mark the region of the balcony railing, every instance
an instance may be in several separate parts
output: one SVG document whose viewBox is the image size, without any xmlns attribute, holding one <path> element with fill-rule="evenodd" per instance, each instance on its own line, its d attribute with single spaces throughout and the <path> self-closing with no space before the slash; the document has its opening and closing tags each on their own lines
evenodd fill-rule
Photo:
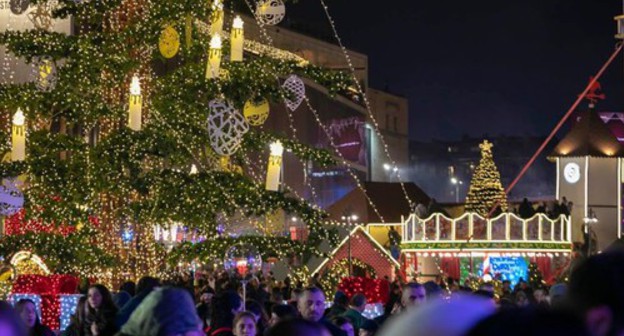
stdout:
<svg viewBox="0 0 624 336">
<path fill-rule="evenodd" d="M 485 218 L 475 213 L 466 213 L 457 218 L 449 218 L 441 214 L 437 213 L 425 218 L 420 218 L 413 214 L 403 221 L 402 232 L 402 244 L 423 243 L 549 243 L 572 243 L 570 217 L 562 215 L 553 220 L 544 214 L 537 214 L 525 220 L 512 213 L 504 213 L 492 218 Z"/>
</svg>

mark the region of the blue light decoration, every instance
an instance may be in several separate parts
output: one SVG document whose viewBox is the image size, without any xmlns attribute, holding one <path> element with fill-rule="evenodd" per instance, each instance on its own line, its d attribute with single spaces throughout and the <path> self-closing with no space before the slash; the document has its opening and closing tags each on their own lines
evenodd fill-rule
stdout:
<svg viewBox="0 0 624 336">
<path fill-rule="evenodd" d="M 0 185 L 0 214 L 4 216 L 10 216 L 16 213 L 23 207 L 24 201 L 24 197 L 20 189 L 24 184 L 17 178 L 9 178 L 7 179 L 3 179 Z"/>
<path fill-rule="evenodd" d="M 36 310 L 39 317 L 41 320 L 41 296 L 37 294 L 33 294 L 15 293 L 16 294 L 11 294 L 9 297 L 9 301 L 14 307 L 16 303 L 22 299 L 29 299 L 35 303 Z"/>
<path fill-rule="evenodd" d="M 384 308 L 383 304 L 379 303 L 376 303 L 372 304 L 366 304 L 364 312 L 361 312 L 363 316 L 369 319 L 373 319 L 380 316 L 384 314 Z"/>
<path fill-rule="evenodd" d="M 522 277 L 526 281 L 528 278 L 528 266 L 524 257 L 489 257 L 490 270 L 489 273 L 495 279 L 499 274 L 501 280 L 509 280 L 514 287 Z M 483 267 L 486 263 L 484 262 L 479 269 L 479 275 L 483 277 Z"/>
<path fill-rule="evenodd" d="M 60 330 L 63 331 L 68 327 L 71 321 L 71 316 L 74 314 L 79 300 L 82 295 L 80 294 L 59 294 L 60 308 Z"/>
<path fill-rule="evenodd" d="M 380 316 L 384 314 L 384 307 L 382 303 L 368 303 L 365 305 L 365 309 L 362 313 L 362 315 L 368 319 L 373 319 Z M 326 301 L 325 304 L 325 309 L 329 309 L 333 306 L 333 302 L 331 301 Z"/>
<path fill-rule="evenodd" d="M 122 241 L 126 244 L 128 244 L 132 242 L 134 235 L 133 229 L 127 228 L 122 232 Z"/>
<path fill-rule="evenodd" d="M 218 224 L 216 228 L 218 236 L 224 235 L 223 234 L 225 231 L 225 225 L 222 224 Z"/>
</svg>

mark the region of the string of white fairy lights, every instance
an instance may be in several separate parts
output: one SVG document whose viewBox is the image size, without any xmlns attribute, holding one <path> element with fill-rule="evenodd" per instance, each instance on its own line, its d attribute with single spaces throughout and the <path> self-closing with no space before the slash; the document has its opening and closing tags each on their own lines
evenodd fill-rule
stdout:
<svg viewBox="0 0 624 336">
<path fill-rule="evenodd" d="M 202 160 L 197 157 L 191 148 L 188 147 L 186 143 L 182 140 L 183 138 L 173 126 L 167 122 L 165 118 L 160 115 L 157 109 L 150 108 L 149 104 L 150 100 L 145 98 L 146 105 L 144 110 L 151 112 L 149 116 L 153 115 L 155 119 L 159 119 L 162 124 L 167 126 L 178 140 L 178 141 L 190 154 L 195 162 L 199 164 L 201 169 L 205 169 L 202 164 Z M 240 215 L 244 217 L 243 211 L 238 207 L 236 203 L 224 187 L 218 185 L 224 195 L 226 200 L 235 211 L 238 211 Z M 216 213 L 216 220 L 221 219 L 227 227 L 232 227 L 232 220 L 225 210 Z M 112 17 L 109 17 L 109 24 L 112 29 L 119 29 L 120 27 L 119 23 L 113 20 Z M 143 79 L 149 78 L 153 78 L 154 74 L 149 69 L 144 71 L 139 71 L 143 73 Z M 151 55 L 152 49 L 144 51 L 149 55 Z M 161 225 L 166 223 L 154 223 L 157 225 Z M 145 93 L 150 93 L 147 89 Z M 174 223 L 169 223 L 169 225 L 176 224 Z M 147 114 L 143 117 L 149 117 Z M 211 233 L 205 232 L 206 235 Z"/>
<path fill-rule="evenodd" d="M 299 56 L 283 50 L 276 48 L 271 45 L 267 45 L 247 39 L 245 42 L 245 50 L 257 54 L 272 57 L 284 61 L 295 60 L 300 64 L 307 64 L 307 61 L 303 60 Z M 293 133 L 293 137 L 296 140 L 297 129 L 295 128 L 291 112 L 284 102 L 284 107 L 287 112 L 289 119 L 289 127 Z M 318 195 L 310 179 L 306 179 L 306 185 L 310 190 L 314 202 L 318 201 Z M 205 34 L 209 34 L 208 25 L 202 21 L 196 20 L 198 30 Z M 272 44 L 273 42 L 270 36 L 266 33 L 266 29 L 261 29 L 262 36 L 268 44 Z M 304 173 L 307 177 L 306 167 L 306 163 L 302 162 Z M 283 90 L 279 90 L 283 100 L 286 98 Z M 309 201 L 297 194 L 296 195 L 300 200 Z M 262 21 L 256 19 L 258 26 L 263 25 Z M 228 39 L 228 34 L 223 34 L 221 38 Z M 279 87 L 279 77 L 276 76 L 276 80 Z M 294 188 L 290 188 L 289 191 L 294 192 Z M 247 4 L 251 9 L 251 4 L 247 3 Z M 234 11 L 230 11 L 232 16 Z"/>
<path fill-rule="evenodd" d="M 302 169 L 305 177 L 305 181 L 311 192 L 312 199 L 315 204 L 318 204 L 318 197 L 313 185 L 311 181 L 307 176 L 307 169 L 306 162 L 302 160 Z M 294 121 L 294 116 L 291 110 L 285 105 L 285 110 L 287 113 L 289 124 L 292 134 L 292 139 L 298 142 L 297 131 Z"/>
<path fill-rule="evenodd" d="M 4 51 L 2 63 L 2 83 L 7 84 L 12 84 L 14 79 L 14 67 L 11 63 L 16 61 L 16 57 L 11 57 L 8 48 L 3 47 Z M 8 15 L 8 19 L 5 27 L 5 31 L 8 32 L 13 30 L 13 24 L 15 20 L 13 13 L 10 12 Z"/>
<path fill-rule="evenodd" d="M 367 112 L 376 134 L 378 136 L 387 157 L 391 162 L 393 167 L 397 167 L 396 161 L 392 158 L 386 141 L 381 133 L 379 125 L 373 113 L 369 102 L 367 96 L 357 78 L 355 72 L 355 68 L 346 48 L 343 43 L 339 35 L 334 21 L 329 12 L 329 9 L 324 0 L 319 0 L 330 24 L 335 37 L 347 63 L 356 86 L 358 92 L 357 93 L 361 95 L 366 107 Z M 408 194 L 400 175 L 400 170 L 396 170 L 398 180 L 407 201 L 411 209 L 414 204 Z"/>
<path fill-rule="evenodd" d="M 205 167 L 202 160 L 196 156 L 195 152 L 183 141 L 183 138 L 178 132 L 164 117 L 160 115 L 158 109 L 150 109 L 155 119 L 158 119 L 162 124 L 167 126 L 172 132 L 177 139 L 178 137 L 178 142 L 182 145 L 187 152 L 199 166 L 198 168 L 201 170 L 207 170 L 207 167 Z M 245 217 L 244 213 L 229 193 L 225 188 L 218 184 L 217 184 L 221 191 L 223 191 L 223 194 L 226 200 L 230 205 L 234 209 L 242 216 L 241 218 Z M 220 212 L 224 221 L 231 227 L 232 222 L 227 214 L 225 210 Z"/>
<path fill-rule="evenodd" d="M 358 187 L 363 193 L 367 201 L 379 218 L 382 223 L 386 223 L 385 222 L 384 218 L 368 194 L 366 190 L 355 173 L 353 171 L 354 169 L 351 163 L 345 159 L 342 153 L 341 153 L 336 145 L 332 135 L 328 128 L 323 124 L 321 120 L 318 112 L 311 104 L 309 98 L 305 95 L 304 100 L 308 108 L 312 113 L 317 123 L 321 128 L 328 138 L 330 144 L 335 150 L 335 151 L 340 158 L 341 159 L 341 163 L 347 167 L 346 171 L 351 175 L 354 181 Z"/>
<path fill-rule="evenodd" d="M 385 223 L 385 220 L 372 200 L 369 196 L 366 190 L 355 173 L 353 173 L 353 166 L 344 157 L 336 145 L 331 133 L 322 122 L 316 109 L 311 104 L 306 94 L 304 94 L 304 99 L 308 107 L 313 114 L 317 123 L 328 137 L 330 144 L 337 154 L 340 159 L 341 163 L 347 167 L 346 171 L 350 174 L 357 186 L 363 193 L 368 203 L 380 219 L 381 223 Z M 264 24 L 257 16 L 256 13 L 248 0 L 244 0 L 252 13 L 261 33 L 264 37 L 269 45 L 273 48 L 273 42 L 271 38 L 268 34 Z M 279 83 L 279 77 L 275 71 L 273 75 Z M 281 89 L 283 98 L 285 95 Z"/>
<path fill-rule="evenodd" d="M 298 64 L 307 64 L 308 61 L 295 54 L 276 48 L 272 46 L 272 39 L 262 31 L 262 37 L 265 39 L 267 44 L 263 44 L 247 39 L 244 40 L 244 49 L 258 54 L 262 54 L 282 60 L 292 60 L 297 61 Z M 298 131 L 294 125 L 294 118 L 291 110 L 286 106 L 284 93 L 281 89 L 280 92 L 289 121 L 289 126 L 292 135 L 291 139 L 298 142 L 297 135 Z M 318 205 L 318 195 L 312 183 L 307 177 L 307 171 L 306 162 L 302 162 L 302 167 L 304 174 L 306 177 L 305 185 L 309 188 L 313 204 Z M 229 6 L 229 13 L 232 20 L 236 15 L 233 6 Z M 301 200 L 308 202 L 310 202 L 299 195 L 295 195 Z M 222 34 L 224 39 L 229 39 L 229 34 Z M 263 23 L 256 18 L 258 25 Z M 276 84 L 280 87 L 279 77 Z M 248 2 L 247 4 L 251 9 L 251 5 Z M 201 22 L 200 27 L 205 27 Z M 289 190 L 294 192 L 294 187 Z M 207 32 L 206 27 L 202 31 Z M 252 13 L 256 14 L 252 9 Z"/>
<path fill-rule="evenodd" d="M 391 157 L 387 143 L 380 130 L 379 125 L 371 109 L 370 103 L 361 85 L 358 80 L 355 72 L 355 68 L 346 48 L 343 43 L 339 35 L 334 21 L 329 12 L 329 9 L 324 0 L 319 0 L 323 9 L 332 28 L 332 30 L 347 63 L 358 92 L 361 96 L 364 102 L 367 112 L 376 134 L 378 136 L 384 151 L 387 157 L 391 162 L 393 167 L 397 167 L 397 162 Z M 412 208 L 414 204 L 408 194 L 400 175 L 400 170 L 397 170 L 396 174 L 402 190 L 408 205 Z M 331 137 L 329 133 L 323 125 L 318 115 L 311 105 L 307 96 L 306 95 L 305 100 L 308 107 L 313 113 L 317 122 L 323 129 L 325 131 L 329 139 Z M 443 272 L 437 260 L 433 260 L 440 274 L 444 273 Z M 354 179 L 359 187 L 359 180 L 354 175 Z M 377 210 L 374 208 L 375 212 L 379 215 L 383 223 L 383 219 Z M 365 192 L 365 195 L 371 204 L 373 203 Z M 265 30 L 260 21 L 259 23 L 261 30 Z M 334 148 L 336 148 L 333 142 L 333 139 L 330 139 L 331 143 Z M 255 21 L 259 21 L 257 16 Z"/>
<path fill-rule="evenodd" d="M 332 147 L 340 159 L 342 164 L 347 167 L 347 172 L 350 174 L 357 186 L 363 193 L 369 204 L 373 210 L 378 216 L 383 223 L 385 220 L 361 183 L 358 177 L 353 172 L 353 167 L 344 157 L 336 145 L 332 135 L 327 126 L 323 124 L 317 111 L 312 105 L 306 94 L 304 98 L 308 107 L 313 114 L 316 122 L 321 128 L 327 137 Z M 272 46 L 273 42 L 271 38 L 268 34 L 261 20 L 258 19 L 251 5 L 248 0 L 244 0 L 254 15 L 256 22 L 260 28 L 261 33 L 265 38 L 267 43 Z M 279 78 L 276 72 L 272 73 L 279 82 Z"/>
</svg>

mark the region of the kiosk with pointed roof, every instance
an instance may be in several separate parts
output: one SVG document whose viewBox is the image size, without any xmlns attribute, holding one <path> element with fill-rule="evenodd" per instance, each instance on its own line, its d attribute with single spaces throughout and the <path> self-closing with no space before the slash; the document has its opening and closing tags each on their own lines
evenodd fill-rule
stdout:
<svg viewBox="0 0 624 336">
<path fill-rule="evenodd" d="M 622 182 L 622 157 L 624 157 L 624 147 L 612 133 L 594 110 L 591 108 L 579 114 L 568 134 L 558 143 L 550 157 L 556 164 L 557 173 L 556 186 L 556 198 L 560 202 L 565 198 L 568 202 L 572 202 L 571 214 L 572 218 L 572 237 L 574 241 L 583 241 L 583 233 L 584 221 L 590 218 L 598 219 L 592 224 L 592 229 L 596 235 L 599 250 L 603 250 L 621 235 L 622 206 L 621 202 Z"/>
</svg>

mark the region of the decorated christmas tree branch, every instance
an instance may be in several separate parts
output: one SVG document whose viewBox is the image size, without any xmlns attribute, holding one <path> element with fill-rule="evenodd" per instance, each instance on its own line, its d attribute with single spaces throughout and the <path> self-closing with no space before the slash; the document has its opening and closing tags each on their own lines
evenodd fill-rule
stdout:
<svg viewBox="0 0 624 336">
<path fill-rule="evenodd" d="M 242 148 L 253 151 L 260 152 L 267 148 L 267 144 L 277 141 L 281 142 L 286 150 L 291 152 L 301 160 L 304 161 L 312 161 L 322 167 L 326 167 L 336 164 L 336 161 L 329 151 L 324 149 L 318 149 L 301 143 L 284 136 L 276 135 L 268 132 L 250 131 L 245 136 Z"/>
<path fill-rule="evenodd" d="M 175 266 L 181 263 L 189 263 L 195 260 L 206 263 L 221 263 L 228 248 L 239 243 L 250 245 L 256 248 L 264 260 L 272 257 L 281 259 L 286 257 L 299 256 L 310 253 L 316 256 L 321 257 L 325 255 L 312 246 L 296 241 L 294 241 L 287 237 L 244 236 L 237 238 L 226 238 L 222 237 L 208 240 L 196 244 L 184 243 L 173 249 L 168 258 L 168 262 L 171 266 Z"/>
<path fill-rule="evenodd" d="M 9 257 L 18 252 L 23 250 L 27 250 L 41 257 L 49 268 L 56 273 L 76 274 L 82 276 L 92 276 L 100 273 L 105 269 L 113 267 L 119 262 L 114 256 L 97 247 L 89 237 L 94 233 L 86 229 L 65 236 L 61 234 L 49 233 L 28 233 L 20 235 L 3 236 L 0 240 L 0 254 Z"/>
</svg>

